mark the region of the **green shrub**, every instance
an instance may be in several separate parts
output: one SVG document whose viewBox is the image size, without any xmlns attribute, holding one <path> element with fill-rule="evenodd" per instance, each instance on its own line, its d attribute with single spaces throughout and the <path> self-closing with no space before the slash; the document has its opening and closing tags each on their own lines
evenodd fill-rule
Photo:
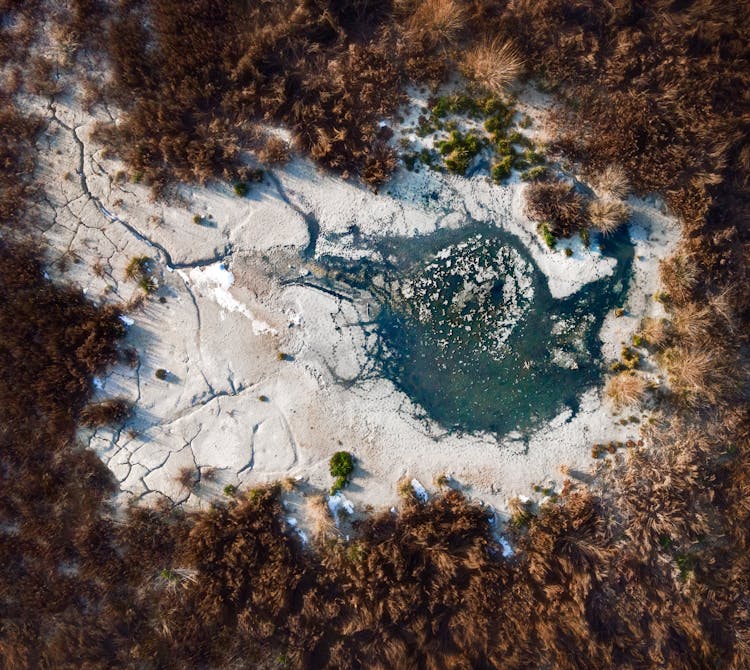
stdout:
<svg viewBox="0 0 750 670">
<path fill-rule="evenodd" d="M 534 181 L 545 178 L 547 175 L 547 170 L 546 166 L 536 166 L 523 171 L 520 176 L 522 181 Z"/>
<path fill-rule="evenodd" d="M 150 269 L 149 265 L 151 259 L 146 256 L 138 256 L 132 258 L 126 267 L 125 272 L 126 279 L 137 279 L 149 273 Z"/>
<path fill-rule="evenodd" d="M 156 290 L 157 286 L 156 280 L 152 277 L 145 275 L 140 277 L 138 281 L 138 285 L 144 292 L 148 293 L 152 293 Z"/>
<path fill-rule="evenodd" d="M 544 241 L 548 248 L 553 249 L 556 247 L 557 239 L 551 231 L 546 223 L 540 223 L 538 230 L 540 235 Z"/>
<path fill-rule="evenodd" d="M 590 247 L 590 234 L 589 229 L 584 227 L 580 229 L 579 233 L 582 241 L 586 249 Z"/>
<path fill-rule="evenodd" d="M 354 467 L 353 457 L 351 453 L 346 451 L 337 451 L 331 458 L 329 462 L 329 467 L 331 476 L 348 478 L 353 471 Z"/>
<path fill-rule="evenodd" d="M 223 489 L 224 496 L 225 495 L 229 497 L 233 497 L 235 496 L 237 492 L 237 488 L 235 485 L 231 484 L 227 484 Z"/>
<path fill-rule="evenodd" d="M 168 374 L 167 370 L 165 369 L 160 368 L 155 371 L 155 377 L 160 380 L 164 380 L 167 378 Z"/>
<path fill-rule="evenodd" d="M 474 157 L 478 154 L 482 147 L 482 139 L 472 131 L 465 135 L 459 131 L 452 131 L 448 140 L 444 140 L 436 142 L 436 147 L 441 155 L 445 157 L 445 166 L 450 172 L 464 175 Z"/>
<path fill-rule="evenodd" d="M 343 489 L 348 482 L 347 477 L 341 476 L 337 476 L 334 482 L 330 489 L 330 495 L 335 495 L 339 491 Z"/>
<path fill-rule="evenodd" d="M 240 197 L 245 197 L 249 191 L 249 186 L 244 182 L 239 181 L 234 183 L 233 188 L 235 194 Z"/>
<path fill-rule="evenodd" d="M 491 171 L 491 178 L 495 183 L 499 183 L 510 176 L 512 167 L 512 156 L 508 155 L 503 158 L 492 166 Z"/>
<path fill-rule="evenodd" d="M 566 257 L 571 257 L 573 254 L 573 252 L 571 248 L 567 247 L 564 249 L 564 253 Z"/>
</svg>

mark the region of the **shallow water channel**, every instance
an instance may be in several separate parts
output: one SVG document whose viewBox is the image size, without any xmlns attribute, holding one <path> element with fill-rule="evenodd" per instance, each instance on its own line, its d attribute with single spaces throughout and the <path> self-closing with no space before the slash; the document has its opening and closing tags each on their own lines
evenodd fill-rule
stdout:
<svg viewBox="0 0 750 670">
<path fill-rule="evenodd" d="M 598 336 L 605 314 L 624 303 L 628 288 L 633 249 L 624 230 L 606 241 L 602 251 L 618 260 L 614 275 L 590 284 L 572 296 L 562 300 L 551 297 L 546 280 L 522 244 L 512 235 L 484 224 L 472 224 L 457 230 L 443 230 L 427 236 L 383 239 L 368 243 L 383 261 L 360 260 L 355 262 L 329 257 L 321 259 L 341 282 L 369 292 L 380 305 L 375 318 L 378 333 L 377 344 L 370 352 L 380 373 L 389 378 L 431 418 L 452 431 L 495 433 L 501 435 L 514 431 L 525 433 L 550 420 L 566 407 L 577 411 L 580 394 L 600 382 L 605 367 Z"/>
</svg>

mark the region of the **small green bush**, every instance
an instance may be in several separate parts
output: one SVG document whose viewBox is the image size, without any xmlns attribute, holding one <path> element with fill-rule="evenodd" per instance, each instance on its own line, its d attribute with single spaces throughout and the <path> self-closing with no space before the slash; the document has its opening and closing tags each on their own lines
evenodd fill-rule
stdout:
<svg viewBox="0 0 750 670">
<path fill-rule="evenodd" d="M 330 474 L 334 477 L 341 477 L 348 478 L 353 471 L 354 467 L 353 457 L 351 453 L 346 451 L 337 451 L 331 458 L 329 462 Z"/>
<path fill-rule="evenodd" d="M 451 131 L 449 139 L 436 142 L 436 147 L 441 155 L 445 157 L 444 161 L 447 169 L 451 172 L 457 174 L 465 174 L 474 157 L 481 151 L 482 145 L 482 139 L 472 131 L 465 135 L 459 131 Z"/>
<path fill-rule="evenodd" d="M 551 249 L 555 249 L 557 241 L 554 235 L 551 231 L 546 223 L 541 223 L 538 229 L 539 233 L 547 246 Z"/>
<path fill-rule="evenodd" d="M 491 167 L 491 178 L 496 183 L 500 183 L 510 176 L 512 167 L 512 156 L 507 155 Z"/>
<path fill-rule="evenodd" d="M 160 380 L 164 380 L 167 378 L 168 374 L 167 370 L 165 369 L 160 368 L 155 371 L 155 377 Z"/>
<path fill-rule="evenodd" d="M 519 529 L 528 527 L 533 519 L 534 517 L 532 512 L 525 508 L 519 508 L 510 516 L 510 524 Z"/>
<path fill-rule="evenodd" d="M 233 497 L 235 496 L 237 492 L 237 488 L 235 485 L 231 484 L 227 484 L 223 489 L 224 496 L 225 495 L 229 497 Z"/>
<path fill-rule="evenodd" d="M 582 241 L 585 247 L 588 248 L 590 247 L 590 233 L 588 228 L 581 228 L 579 232 Z"/>
<path fill-rule="evenodd" d="M 536 166 L 523 171 L 520 176 L 522 181 L 534 181 L 542 179 L 547 176 L 547 170 L 546 166 Z"/>
<path fill-rule="evenodd" d="M 150 258 L 146 256 L 138 256 L 132 258 L 126 267 L 125 272 L 126 279 L 137 279 L 148 274 L 150 270 Z"/>
<path fill-rule="evenodd" d="M 567 247 L 564 250 L 564 255 L 567 257 L 571 257 L 573 254 L 573 252 L 571 248 Z"/>
<path fill-rule="evenodd" d="M 156 290 L 157 286 L 156 281 L 151 276 L 143 275 L 138 281 L 138 285 L 144 292 L 148 293 L 152 293 Z"/>
<path fill-rule="evenodd" d="M 330 491 L 330 495 L 335 495 L 339 491 L 343 489 L 348 482 L 347 477 L 342 476 L 338 476 L 334 481 L 333 485 L 331 487 Z"/>
<path fill-rule="evenodd" d="M 244 197 L 248 194 L 249 190 L 248 185 L 244 182 L 238 182 L 240 181 L 234 183 L 233 188 L 235 194 L 240 197 Z"/>
</svg>

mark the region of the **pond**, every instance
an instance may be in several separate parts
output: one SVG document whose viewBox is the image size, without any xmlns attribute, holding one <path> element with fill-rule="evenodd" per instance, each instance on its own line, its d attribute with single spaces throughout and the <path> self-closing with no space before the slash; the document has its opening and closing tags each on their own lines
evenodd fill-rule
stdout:
<svg viewBox="0 0 750 670">
<path fill-rule="evenodd" d="M 613 275 L 589 284 L 571 297 L 556 300 L 549 292 L 546 279 L 518 239 L 500 229 L 484 224 L 472 223 L 457 230 L 442 230 L 430 235 L 408 238 L 386 238 L 368 243 L 384 262 L 361 260 L 354 263 L 331 257 L 322 260 L 336 271 L 337 279 L 367 291 L 380 303 L 376 317 L 378 343 L 369 351 L 379 370 L 420 407 L 424 414 L 451 431 L 495 433 L 499 436 L 514 431 L 526 434 L 568 408 L 576 413 L 580 394 L 601 382 L 605 368 L 598 336 L 605 314 L 624 303 L 628 288 L 633 249 L 624 230 L 604 242 L 601 252 L 618 260 Z"/>
</svg>

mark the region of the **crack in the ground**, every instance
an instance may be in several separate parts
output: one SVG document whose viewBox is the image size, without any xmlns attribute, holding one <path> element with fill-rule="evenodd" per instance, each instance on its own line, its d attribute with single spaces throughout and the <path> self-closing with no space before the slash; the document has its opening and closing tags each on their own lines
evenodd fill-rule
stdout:
<svg viewBox="0 0 750 670">
<path fill-rule="evenodd" d="M 320 224 L 314 215 L 310 212 L 306 212 L 302 209 L 290 199 L 280 180 L 275 174 L 268 170 L 266 174 L 274 186 L 281 200 L 301 216 L 306 223 L 308 234 L 308 243 L 301 253 L 302 258 L 306 259 L 310 259 L 314 257 L 320 232 Z"/>
<path fill-rule="evenodd" d="M 78 166 L 75 173 L 79 176 L 81 189 L 86 198 L 94 204 L 100 212 L 108 221 L 120 224 L 129 231 L 132 236 L 158 251 L 163 256 L 166 266 L 171 270 L 199 267 L 204 267 L 222 260 L 232 253 L 233 249 L 232 243 L 228 241 L 222 251 L 210 257 L 193 260 L 189 262 L 179 263 L 174 262 L 171 253 L 161 244 L 153 240 L 130 223 L 120 218 L 108 210 L 97 196 L 93 195 L 89 188 L 85 170 L 85 145 L 78 135 L 77 128 L 67 124 L 58 117 L 54 100 L 50 100 L 48 107 L 54 121 L 61 127 L 70 133 L 78 148 Z"/>
</svg>

